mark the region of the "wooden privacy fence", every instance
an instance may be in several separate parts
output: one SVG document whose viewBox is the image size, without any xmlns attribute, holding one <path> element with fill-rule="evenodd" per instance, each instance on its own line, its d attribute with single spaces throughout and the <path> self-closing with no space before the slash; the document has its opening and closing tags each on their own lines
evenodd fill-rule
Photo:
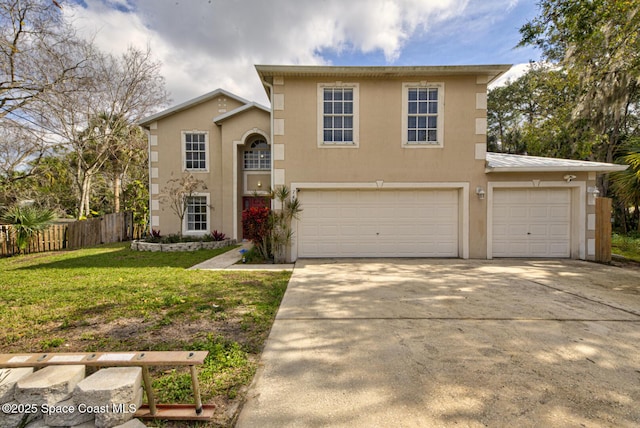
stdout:
<svg viewBox="0 0 640 428">
<path fill-rule="evenodd" d="M 26 253 L 33 253 L 60 250 L 66 248 L 66 225 L 57 224 L 51 226 L 47 229 L 38 233 L 29 243 L 28 247 L 25 250 Z M 15 234 L 12 226 L 8 225 L 0 225 L 0 256 L 5 256 L 17 254 L 19 250 L 15 241 Z"/>
<path fill-rule="evenodd" d="M 63 249 L 77 249 L 101 244 L 125 241 L 140 238 L 144 232 L 143 228 L 133 223 L 133 214 L 129 212 L 109 214 L 99 218 L 78 221 L 67 224 L 55 224 L 34 236 L 25 252 L 32 253 L 51 251 Z M 7 256 L 18 254 L 14 231 L 12 225 L 0 225 L 0 256 Z"/>
</svg>

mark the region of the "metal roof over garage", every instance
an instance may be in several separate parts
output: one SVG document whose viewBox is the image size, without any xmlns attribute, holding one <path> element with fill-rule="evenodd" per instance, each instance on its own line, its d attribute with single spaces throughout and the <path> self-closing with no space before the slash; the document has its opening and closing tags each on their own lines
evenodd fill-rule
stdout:
<svg viewBox="0 0 640 428">
<path fill-rule="evenodd" d="M 608 172 L 621 171 L 627 169 L 629 165 L 621 165 L 608 163 L 552 158 L 489 152 L 486 155 L 486 167 L 485 172 L 489 173 L 494 172 L 552 172 L 556 171 L 567 172 Z"/>
</svg>

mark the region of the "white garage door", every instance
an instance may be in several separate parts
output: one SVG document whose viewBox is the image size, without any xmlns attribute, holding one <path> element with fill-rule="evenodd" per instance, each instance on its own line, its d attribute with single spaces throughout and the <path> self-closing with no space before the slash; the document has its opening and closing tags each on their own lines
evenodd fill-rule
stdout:
<svg viewBox="0 0 640 428">
<path fill-rule="evenodd" d="M 303 211 L 297 228 L 298 257 L 458 257 L 458 190 L 305 190 L 298 193 Z"/>
<path fill-rule="evenodd" d="M 561 258 L 570 256 L 570 231 L 571 197 L 569 189 L 495 189 L 493 195 L 493 257 L 556 257 Z"/>
</svg>

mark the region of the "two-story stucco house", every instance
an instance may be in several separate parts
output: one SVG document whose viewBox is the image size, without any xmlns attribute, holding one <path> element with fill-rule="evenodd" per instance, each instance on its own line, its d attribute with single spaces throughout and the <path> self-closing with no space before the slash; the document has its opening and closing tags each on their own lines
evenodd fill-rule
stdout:
<svg viewBox="0 0 640 428">
<path fill-rule="evenodd" d="M 624 168 L 619 165 L 490 153 L 486 152 L 487 85 L 509 69 L 509 65 L 381 67 L 279 66 L 257 65 L 257 72 L 271 101 L 271 109 L 250 102 L 220 89 L 141 121 L 150 136 L 151 226 L 164 232 L 203 233 L 216 229 L 242 239 L 241 212 L 256 202 L 254 194 L 272 186 L 287 185 L 302 204 L 301 218 L 293 223 L 294 239 L 289 258 L 308 257 L 459 257 L 463 258 L 540 257 L 592 259 L 595 254 L 595 175 Z M 168 179 L 188 172 L 209 183 L 207 192 L 194 196 L 183 224 L 159 203 L 159 195 Z"/>
<path fill-rule="evenodd" d="M 186 235 L 204 235 L 216 230 L 224 233 L 229 237 L 242 238 L 241 220 L 241 211 L 253 205 L 263 203 L 263 198 L 256 198 L 256 194 L 266 193 L 271 187 L 271 154 L 270 113 L 267 107 L 244 99 L 221 89 L 214 91 L 144 119 L 140 125 L 147 130 L 149 142 L 151 227 L 163 234 L 182 233 Z M 174 212 L 160 203 L 161 195 L 167 191 L 168 181 L 187 174 L 206 183 L 206 189 L 195 194 L 188 202 L 187 212 L 182 225 Z"/>
</svg>

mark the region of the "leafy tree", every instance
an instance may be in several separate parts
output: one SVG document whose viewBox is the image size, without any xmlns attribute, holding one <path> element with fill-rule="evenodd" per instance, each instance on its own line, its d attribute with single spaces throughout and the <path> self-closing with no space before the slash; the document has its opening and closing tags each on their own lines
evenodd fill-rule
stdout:
<svg viewBox="0 0 640 428">
<path fill-rule="evenodd" d="M 584 159 L 589 158 L 591 146 L 595 137 L 584 124 L 584 120 L 573 120 L 572 109 L 578 96 L 578 88 L 562 69 L 545 64 L 532 64 L 526 74 L 504 86 L 492 89 L 488 97 L 488 140 L 490 150 L 542 156 Z"/>
<path fill-rule="evenodd" d="M 592 132 L 602 136 L 592 150 L 595 159 L 612 163 L 615 153 L 625 139 L 628 116 L 637 114 L 637 106 L 633 106 L 640 80 L 640 2 L 624 0 L 540 0 L 540 15 L 521 28 L 522 39 L 520 45 L 533 45 L 541 49 L 545 58 L 562 66 L 570 79 L 575 80 L 579 90 L 579 96 L 572 111 L 573 117 L 587 120 Z M 603 185 L 606 195 L 607 185 L 606 180 Z"/>
<path fill-rule="evenodd" d="M 640 131 L 638 127 L 640 107 L 640 2 L 627 0 L 539 0 L 540 14 L 520 29 L 522 38 L 519 46 L 532 45 L 540 48 L 545 59 L 560 66 L 567 76 L 568 82 L 574 82 L 578 90 L 576 98 L 567 121 L 574 129 L 593 141 L 590 148 L 592 160 L 613 162 L 618 154 L 640 137 Z M 616 218 L 622 219 L 624 227 L 628 229 L 630 206 L 637 208 L 638 181 L 634 161 L 636 154 L 630 152 L 619 160 L 630 164 L 632 169 L 611 176 L 616 197 Z M 609 194 L 609 180 L 607 175 L 600 178 L 599 185 L 604 196 Z"/>
<path fill-rule="evenodd" d="M 40 206 L 56 212 L 59 217 L 75 217 L 76 213 L 76 200 L 74 190 L 74 184 L 72 172 L 70 168 L 70 161 L 69 156 L 62 153 L 54 153 L 41 159 L 33 175 L 25 182 L 27 189 L 23 189 L 21 193 L 24 198 L 37 200 Z"/>
<path fill-rule="evenodd" d="M 146 230 L 149 217 L 149 202 L 148 179 L 140 179 L 136 178 L 127 182 L 126 186 L 123 190 L 123 206 L 125 210 L 133 212 L 133 216 L 134 223 L 141 225 L 143 230 Z"/>
<path fill-rule="evenodd" d="M 100 210 L 116 211 L 120 210 L 122 190 L 129 182 L 131 169 L 146 168 L 146 151 L 139 148 L 144 145 L 143 135 L 135 124 L 141 118 L 164 106 L 168 101 L 163 79 L 159 72 L 160 64 L 152 58 L 150 50 L 141 50 L 131 47 L 121 56 L 102 53 L 91 42 L 79 39 L 61 13 L 64 2 L 47 0 L 1 0 L 0 8 L 0 88 L 0 198 L 4 204 L 27 198 L 26 194 L 33 192 L 31 176 L 41 182 L 35 175 L 45 173 L 52 165 L 38 166 L 41 160 L 53 156 L 65 158 L 74 169 L 72 176 L 76 187 L 71 193 L 77 198 L 77 206 L 71 210 L 78 216 L 90 216 L 93 204 Z"/>
<path fill-rule="evenodd" d="M 133 151 L 139 150 L 143 137 L 134 125 L 140 119 L 167 102 L 167 93 L 164 87 L 164 80 L 159 74 L 159 63 L 153 60 L 149 50 L 143 51 L 131 47 L 120 57 L 93 52 L 89 61 L 91 67 L 87 69 L 85 78 L 75 91 L 56 94 L 41 103 L 40 108 L 50 113 L 37 118 L 41 128 L 53 130 L 58 138 L 66 142 L 66 146 L 74 155 L 75 178 L 78 191 L 78 215 L 89 216 L 92 190 L 92 186 L 104 169 L 110 170 L 115 183 L 113 188 L 114 206 L 119 205 L 120 185 L 122 175 L 132 160 L 128 155 Z"/>
</svg>

